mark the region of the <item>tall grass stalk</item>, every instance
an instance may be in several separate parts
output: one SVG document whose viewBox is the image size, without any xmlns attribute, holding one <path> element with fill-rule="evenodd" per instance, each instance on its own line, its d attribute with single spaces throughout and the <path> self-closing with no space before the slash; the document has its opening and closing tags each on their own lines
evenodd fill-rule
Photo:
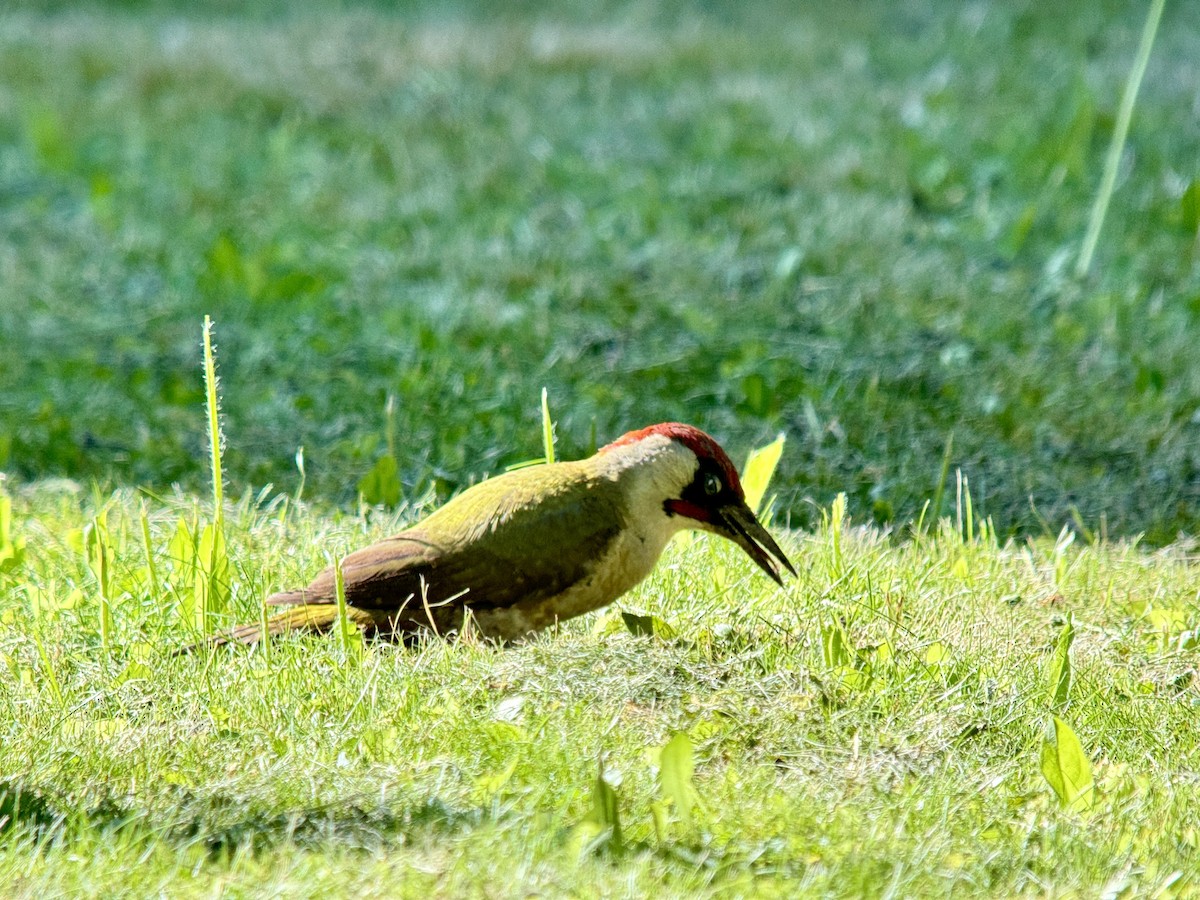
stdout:
<svg viewBox="0 0 1200 900">
<path fill-rule="evenodd" d="M 1106 159 L 1100 187 L 1093 206 L 1087 230 L 1075 270 L 1076 277 L 1082 278 L 1088 274 L 1114 188 L 1117 171 L 1124 148 L 1135 102 L 1148 62 L 1166 0 L 1152 0 L 1135 60 L 1126 83 Z"/>
<path fill-rule="evenodd" d="M 218 386 L 212 337 L 213 325 L 211 318 L 206 314 L 203 327 L 204 367 L 209 433 L 210 458 L 214 509 L 211 531 L 197 532 L 197 548 L 202 559 L 203 585 L 200 592 L 200 621 L 202 630 L 207 631 L 213 627 L 214 617 L 225 610 L 229 594 L 227 578 L 229 569 L 225 546 L 223 503 L 222 453 L 223 437 L 220 426 Z"/>
<path fill-rule="evenodd" d="M 297 469 L 299 473 L 299 481 L 293 499 L 293 504 L 296 509 L 299 509 L 302 498 L 306 480 L 306 474 L 304 452 L 304 448 L 301 444 L 298 448 L 295 455 L 295 461 Z"/>
<path fill-rule="evenodd" d="M 264 586 L 261 601 L 258 606 L 261 637 L 261 646 L 264 659 L 269 660 L 271 653 L 271 637 L 269 631 L 269 624 L 270 610 L 267 603 L 268 592 Z"/>
<path fill-rule="evenodd" d="M 938 480 L 932 504 L 932 519 L 935 529 L 941 517 L 944 494 L 947 481 L 953 447 L 954 435 L 952 431 L 948 436 L 945 446 Z"/>
<path fill-rule="evenodd" d="M 55 668 L 50 654 L 47 650 L 43 638 L 43 629 L 40 627 L 32 636 L 34 645 L 37 651 L 41 666 L 41 671 L 45 684 L 54 700 L 55 706 L 61 709 L 64 705 L 63 693 L 55 672 Z M 107 653 L 107 644 L 105 648 Z"/>
<path fill-rule="evenodd" d="M 152 597 L 157 598 L 161 592 L 161 588 L 154 556 L 149 521 L 149 515 L 144 500 L 140 506 L 139 514 L 143 547 L 146 563 L 149 586 Z"/>
<path fill-rule="evenodd" d="M 385 404 L 385 426 L 386 432 L 385 436 L 388 454 L 392 459 L 396 459 L 395 440 L 395 424 L 396 396 L 389 392 Z"/>
<path fill-rule="evenodd" d="M 550 464 L 555 462 L 554 429 L 550 414 L 548 403 L 548 391 L 544 386 L 541 395 L 541 401 L 543 436 L 546 463 Z"/>
<path fill-rule="evenodd" d="M 344 582 L 342 563 L 341 558 L 334 558 L 332 562 L 334 572 L 339 636 L 341 649 L 348 658 L 351 651 L 351 633 Z"/>
<path fill-rule="evenodd" d="M 223 442 L 219 419 L 218 381 L 215 369 L 215 362 L 212 339 L 213 322 L 207 314 L 204 319 L 203 333 L 204 355 L 204 372 L 208 418 L 214 512 L 214 521 L 218 531 L 223 533 L 223 492 L 221 451 Z"/>
<path fill-rule="evenodd" d="M 107 526 L 107 508 L 101 508 L 84 530 L 84 544 L 87 562 L 97 585 L 99 604 L 99 629 L 102 649 L 106 657 L 110 654 L 113 631 L 112 592 L 111 576 L 112 572 L 112 547 Z"/>
</svg>

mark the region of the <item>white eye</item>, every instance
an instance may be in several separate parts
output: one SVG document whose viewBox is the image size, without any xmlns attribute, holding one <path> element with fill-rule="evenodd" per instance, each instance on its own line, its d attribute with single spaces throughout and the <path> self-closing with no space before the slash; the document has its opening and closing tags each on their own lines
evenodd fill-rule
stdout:
<svg viewBox="0 0 1200 900">
<path fill-rule="evenodd" d="M 711 496 L 720 493 L 721 489 L 721 483 L 719 478 L 714 473 L 710 472 L 705 474 L 704 483 L 704 489 L 706 494 Z"/>
</svg>

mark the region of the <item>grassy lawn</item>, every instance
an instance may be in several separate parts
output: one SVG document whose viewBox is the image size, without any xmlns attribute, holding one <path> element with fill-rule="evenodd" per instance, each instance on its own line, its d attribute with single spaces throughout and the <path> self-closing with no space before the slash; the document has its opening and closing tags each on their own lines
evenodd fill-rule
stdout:
<svg viewBox="0 0 1200 900">
<path fill-rule="evenodd" d="M 1125 3 L 858 3 L 835 14 L 821 4 L 416 5 L 14 2 L 0 10 L 0 469 L 12 516 L 0 498 L 0 896 L 400 896 L 1193 895 L 1200 890 L 1200 587 L 1192 538 L 1200 521 L 1200 244 L 1200 3 L 1168 2 L 1091 276 L 1071 274 L 1145 10 Z M 211 521 L 199 343 L 203 315 L 216 318 L 226 442 L 229 621 L 256 621 L 263 592 L 302 583 L 335 556 L 389 533 L 472 481 L 540 453 L 538 393 L 548 387 L 562 457 L 577 457 L 629 428 L 673 418 L 707 427 L 735 457 L 785 431 L 774 528 L 802 576 L 779 591 L 731 545 L 702 539 L 674 543 L 651 578 L 612 608 L 505 651 L 470 641 L 403 648 L 294 637 L 261 650 L 170 656 L 196 635 L 184 538 Z M 1054 713 L 1076 734 L 1095 778 L 1089 804 L 1061 805 L 1043 774 L 1046 726 Z M 392 509 L 357 503 L 361 479 L 386 455 L 397 462 L 402 498 Z M 1071 627 L 1069 690 L 1054 697 L 1056 644 Z M 620 612 L 657 616 L 655 635 L 632 634 Z M 98 515 L 108 550 L 96 575 Z"/>
<path fill-rule="evenodd" d="M 196 348 L 202 315 L 216 318 L 223 363 L 229 475 L 237 487 L 295 486 L 295 450 L 305 448 L 310 489 L 347 504 L 386 445 L 385 402 L 395 396 L 394 432 L 407 496 L 442 495 L 529 453 L 541 386 L 550 388 L 564 456 L 653 420 L 684 419 L 747 447 L 786 430 L 793 439 L 780 477 L 794 524 L 805 525 L 842 490 L 859 518 L 904 524 L 934 492 L 945 447 L 971 479 L 978 506 L 1004 531 L 1056 531 L 1075 509 L 1089 528 L 1169 542 L 1200 519 L 1200 380 L 1192 335 L 1200 315 L 1196 228 L 1180 199 L 1200 173 L 1200 127 L 1194 114 L 1200 55 L 1200 6 L 1168 3 L 1091 280 L 1070 278 L 1143 14 L 1123 3 L 864 3 L 832 16 L 820 4 L 627 4 L 598 10 L 476 5 L 395 13 L 201 4 L 81 7 L 25 1 L 2 13 L 0 36 L 0 468 L 31 478 L 51 474 L 116 483 L 197 486 L 204 471 Z"/>
<path fill-rule="evenodd" d="M 149 517 L 154 575 L 143 552 L 141 501 L 128 492 L 106 499 L 114 621 L 111 655 L 102 652 L 92 580 L 80 562 L 85 499 L 51 485 L 18 499 L 13 534 L 26 537 L 28 556 L 2 606 L 0 892 L 7 896 L 112 895 L 132 883 L 144 895 L 330 895 L 761 895 L 1094 894 L 1103 887 L 1144 896 L 1165 885 L 1194 892 L 1200 825 L 1200 681 L 1196 675 L 1197 586 L 1194 565 L 1183 548 L 1150 553 L 1127 544 L 998 543 L 986 532 L 967 539 L 947 520 L 938 534 L 896 545 L 873 529 L 828 525 L 784 542 L 803 574 L 784 591 L 775 590 L 731 544 L 700 539 L 673 546 L 654 575 L 620 603 L 621 609 L 659 616 L 676 634 L 635 637 L 613 609 L 506 651 L 468 642 L 344 652 L 334 638 L 287 639 L 268 649 L 172 658 L 164 651 L 188 639 L 176 601 L 191 580 L 164 550 L 179 518 L 194 515 L 187 499 L 156 505 Z M 237 612 L 253 622 L 262 579 L 293 582 L 313 572 L 312 547 L 340 553 L 396 528 L 395 518 L 317 515 L 280 501 L 242 504 L 227 519 Z M 1072 682 L 1062 714 L 1093 760 L 1097 800 L 1091 811 L 1063 810 L 1040 773 L 1051 654 L 1067 614 L 1073 617 Z M 651 754 L 678 731 L 690 736 L 700 808 L 687 826 L 664 808 Z M 616 788 L 623 842 L 616 847 L 587 825 L 599 765 Z"/>
</svg>

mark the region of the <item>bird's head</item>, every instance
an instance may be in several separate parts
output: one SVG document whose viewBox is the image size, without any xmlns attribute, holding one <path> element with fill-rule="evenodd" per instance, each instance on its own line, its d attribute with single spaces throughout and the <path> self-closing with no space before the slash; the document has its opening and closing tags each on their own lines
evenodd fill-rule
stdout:
<svg viewBox="0 0 1200 900">
<path fill-rule="evenodd" d="M 679 423 L 663 423 L 628 433 L 600 450 L 601 454 L 619 451 L 632 454 L 653 471 L 654 503 L 661 503 L 662 512 L 682 528 L 693 528 L 718 534 L 738 544 L 766 574 L 782 586 L 779 564 L 794 576 L 796 571 L 777 543 L 760 523 L 748 505 L 736 470 L 727 454 L 711 436 L 692 426 Z"/>
</svg>

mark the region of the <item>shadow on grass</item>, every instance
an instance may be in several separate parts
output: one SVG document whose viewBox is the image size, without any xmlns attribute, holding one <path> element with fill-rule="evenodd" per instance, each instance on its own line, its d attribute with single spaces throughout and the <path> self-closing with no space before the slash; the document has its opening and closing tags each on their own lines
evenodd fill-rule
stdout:
<svg viewBox="0 0 1200 900">
<path fill-rule="evenodd" d="M 485 811 L 477 808 L 456 808 L 435 797 L 425 797 L 401 806 L 372 806 L 350 802 L 293 810 L 270 809 L 251 801 L 219 795 L 194 801 L 185 808 L 185 815 L 167 830 L 166 839 L 172 843 L 202 844 L 210 856 L 228 856 L 240 851 L 262 852 L 282 843 L 314 848 L 335 845 L 372 852 L 393 844 L 405 842 L 424 833 L 457 831 L 478 826 L 485 820 Z"/>
<path fill-rule="evenodd" d="M 18 779 L 0 779 L 0 842 L 17 835 L 38 842 L 70 843 L 90 832 L 120 833 L 124 837 L 151 839 L 182 847 L 201 847 L 210 858 L 227 858 L 238 852 L 263 852 L 284 843 L 313 848 L 335 845 L 371 852 L 432 832 L 450 832 L 480 826 L 490 815 L 480 808 L 456 808 L 435 797 L 414 798 L 412 803 L 383 806 L 351 802 L 290 810 L 267 807 L 266 801 L 218 794 L 201 797 L 183 794 L 178 805 L 169 809 L 142 808 L 107 796 L 81 806 L 46 789 L 21 783 Z"/>
<path fill-rule="evenodd" d="M 283 845 L 318 851 L 340 848 L 370 854 L 419 841 L 423 836 L 459 834 L 503 820 L 495 808 L 455 807 L 436 797 L 412 798 L 411 802 L 382 806 L 349 801 L 288 811 L 270 807 L 266 799 L 217 794 L 199 797 L 181 791 L 178 804 L 153 809 L 104 797 L 82 805 L 54 792 L 21 783 L 18 779 L 0 779 L 0 852 L 14 841 L 69 851 L 78 842 L 119 842 L 141 848 L 162 845 L 224 865 L 240 854 L 266 854 Z M 578 853 L 615 864 L 624 858 L 650 856 L 687 871 L 708 871 L 707 879 L 717 879 L 751 872 L 760 875 L 767 867 L 797 878 L 804 870 L 779 855 L 775 839 L 750 849 L 749 854 L 735 842 L 726 848 L 704 840 L 637 841 L 615 844 L 605 837 Z M 567 826 L 557 834 L 561 845 L 570 846 L 573 829 Z"/>
<path fill-rule="evenodd" d="M 62 822 L 63 818 L 46 794 L 39 790 L 27 787 L 12 779 L 2 779 L 0 783 L 0 837 L 6 836 L 10 833 L 19 830 L 38 836 L 43 835 Z"/>
</svg>

